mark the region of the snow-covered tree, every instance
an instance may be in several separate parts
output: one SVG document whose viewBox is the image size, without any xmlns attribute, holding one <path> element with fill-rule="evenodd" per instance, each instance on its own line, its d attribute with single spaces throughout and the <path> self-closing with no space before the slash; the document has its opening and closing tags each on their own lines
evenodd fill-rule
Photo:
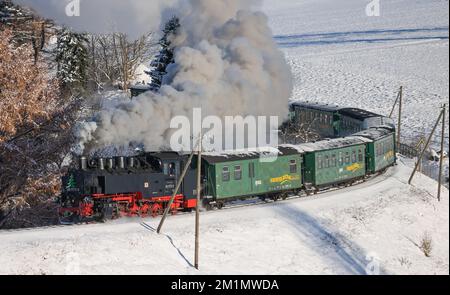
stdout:
<svg viewBox="0 0 450 295">
<path fill-rule="evenodd" d="M 21 21 L 26 21 L 32 18 L 32 16 L 20 6 L 16 5 L 10 0 L 0 0 L 0 23 L 2 23 L 6 25 L 13 25 L 18 22 Z"/>
<path fill-rule="evenodd" d="M 79 101 L 63 101 L 59 99 L 59 85 L 51 76 L 48 64 L 42 60 L 35 63 L 33 56 L 33 47 L 29 44 L 18 45 L 13 40 L 13 33 L 9 30 L 0 30 L 0 228 L 9 227 L 37 225 L 41 224 L 40 216 L 53 216 L 55 210 L 52 206 L 51 198 L 55 197 L 60 190 L 60 167 L 69 152 L 73 140 L 72 127 L 76 119 Z M 29 210 L 30 215 L 24 214 L 25 210 Z"/>
<path fill-rule="evenodd" d="M 174 53 L 172 43 L 172 38 L 177 32 L 180 26 L 180 20 L 176 17 L 174 17 L 167 22 L 163 31 L 163 36 L 158 44 L 162 47 L 159 53 L 156 57 L 151 63 L 152 70 L 147 72 L 151 78 L 151 90 L 157 92 L 161 87 L 163 82 L 163 78 L 167 73 L 167 66 L 174 62 Z"/>
<path fill-rule="evenodd" d="M 14 4 L 11 0 L 0 0 L 0 25 L 11 30 L 14 42 L 18 44 L 26 44 L 31 43 L 34 53 L 34 61 L 37 63 L 45 46 L 47 37 L 51 34 L 53 24 L 50 20 L 44 19 L 37 15 L 31 9 Z"/>
<path fill-rule="evenodd" d="M 58 41 L 56 51 L 56 60 L 58 64 L 58 68 L 57 75 L 62 85 L 65 90 L 72 89 L 80 90 L 84 89 L 87 79 L 88 57 L 88 53 L 86 45 L 88 41 L 87 37 L 83 34 L 73 32 L 66 28 L 63 28 L 58 34 Z"/>
</svg>

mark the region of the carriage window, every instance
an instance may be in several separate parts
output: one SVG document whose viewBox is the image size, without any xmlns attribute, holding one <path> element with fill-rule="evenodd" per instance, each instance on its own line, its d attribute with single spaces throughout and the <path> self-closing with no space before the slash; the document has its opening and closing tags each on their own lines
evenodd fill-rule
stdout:
<svg viewBox="0 0 450 295">
<path fill-rule="evenodd" d="M 318 156 L 317 160 L 318 164 L 318 169 L 322 169 L 323 167 L 323 165 L 322 156 Z"/>
<path fill-rule="evenodd" d="M 290 164 L 290 173 L 292 174 L 297 173 L 297 164 L 296 160 L 291 160 L 289 166 Z"/>
<path fill-rule="evenodd" d="M 359 162 L 363 162 L 364 158 L 363 155 L 363 151 L 361 150 L 359 150 Z"/>
<path fill-rule="evenodd" d="M 336 167 L 337 162 L 336 159 L 336 155 L 334 154 L 333 153 L 331 163 L 331 167 Z"/>
<path fill-rule="evenodd" d="M 339 154 L 339 166 L 343 166 L 344 162 L 343 154 L 341 151 Z"/>
<path fill-rule="evenodd" d="M 329 168 L 330 164 L 329 166 L 330 163 L 330 160 L 328 155 L 326 155 L 325 158 L 324 168 Z"/>
<path fill-rule="evenodd" d="M 357 161 L 357 155 L 356 151 L 353 151 L 352 154 L 352 163 L 356 163 Z"/>
<path fill-rule="evenodd" d="M 345 162 L 346 164 L 350 164 L 351 159 L 350 158 L 349 152 L 346 152 Z"/>
<path fill-rule="evenodd" d="M 241 166 L 235 166 L 234 176 L 235 180 L 241 180 L 242 178 L 242 171 Z"/>
<path fill-rule="evenodd" d="M 228 167 L 226 165 L 223 169 L 222 174 L 222 180 L 223 182 L 227 182 L 230 181 L 230 172 Z"/>
</svg>

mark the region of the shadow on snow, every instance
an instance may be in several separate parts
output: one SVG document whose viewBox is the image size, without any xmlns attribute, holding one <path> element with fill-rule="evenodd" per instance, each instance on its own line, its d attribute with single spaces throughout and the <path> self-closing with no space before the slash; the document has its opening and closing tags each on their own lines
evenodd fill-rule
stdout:
<svg viewBox="0 0 450 295">
<path fill-rule="evenodd" d="M 366 275 L 366 267 L 370 261 L 366 261 L 366 254 L 356 245 L 341 235 L 326 229 L 325 227 L 320 224 L 318 220 L 306 213 L 290 204 L 280 204 L 274 207 L 286 222 L 293 226 L 301 236 L 301 240 L 306 240 L 310 247 L 326 259 L 331 259 L 344 269 L 346 273 L 361 275 Z M 381 275 L 385 272 L 380 268 Z"/>
<path fill-rule="evenodd" d="M 274 37 L 279 46 L 288 48 L 295 47 L 318 45 L 344 44 L 353 43 L 376 43 L 398 41 L 431 40 L 448 40 L 449 38 L 448 34 L 449 28 L 447 27 L 437 27 L 433 28 L 408 29 L 374 30 L 339 32 L 308 34 L 290 35 L 280 35 Z M 434 35 L 427 35 L 427 33 L 431 33 Z"/>
</svg>

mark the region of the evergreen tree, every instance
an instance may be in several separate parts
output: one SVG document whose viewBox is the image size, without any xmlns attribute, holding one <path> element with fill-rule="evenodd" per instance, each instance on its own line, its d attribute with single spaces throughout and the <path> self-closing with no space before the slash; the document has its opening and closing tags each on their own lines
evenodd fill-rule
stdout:
<svg viewBox="0 0 450 295">
<path fill-rule="evenodd" d="M 18 6 L 13 4 L 11 0 L 1 0 L 0 3 L 0 23 L 8 25 L 11 25 L 12 23 L 29 16 Z"/>
<path fill-rule="evenodd" d="M 174 53 L 172 45 L 171 39 L 177 32 L 180 26 L 180 23 L 178 17 L 174 17 L 167 22 L 163 31 L 163 36 L 158 44 L 162 47 L 159 53 L 153 61 L 152 60 L 151 66 L 153 70 L 145 73 L 149 74 L 152 80 L 150 84 L 151 91 L 157 92 L 161 87 L 163 82 L 163 78 L 167 73 L 167 66 L 174 62 Z"/>
<path fill-rule="evenodd" d="M 75 33 L 64 27 L 58 34 L 58 41 L 56 51 L 56 60 L 58 64 L 58 70 L 57 75 L 62 85 L 65 90 L 84 90 L 87 79 L 88 55 L 86 45 L 88 41 L 87 37 L 83 34 L 79 33 Z"/>
</svg>

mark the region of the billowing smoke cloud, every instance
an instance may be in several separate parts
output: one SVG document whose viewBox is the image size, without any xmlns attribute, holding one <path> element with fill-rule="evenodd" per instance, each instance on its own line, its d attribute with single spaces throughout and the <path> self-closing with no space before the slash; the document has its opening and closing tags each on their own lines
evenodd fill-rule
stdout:
<svg viewBox="0 0 450 295">
<path fill-rule="evenodd" d="M 125 104 L 109 110 L 103 110 L 94 121 L 83 125 L 78 134 L 82 144 L 93 141 L 98 146 L 124 146 L 131 142 L 144 143 L 146 150 L 155 150 L 162 147 L 168 147 L 173 130 L 169 128 L 171 119 L 180 115 L 191 118 L 193 108 L 202 107 L 203 116 L 215 115 L 222 118 L 226 116 L 279 116 L 281 120 L 287 117 L 288 102 L 292 89 L 291 71 L 273 39 L 267 17 L 256 9 L 258 1 L 240 0 L 184 0 L 177 7 L 176 15 L 180 17 L 181 28 L 173 43 L 175 47 L 175 63 L 170 66 L 160 93 L 146 93 Z M 128 14 L 122 15 L 123 2 L 140 2 L 144 7 L 155 1 L 113 1 L 107 0 L 109 9 L 118 10 L 118 16 L 126 21 L 134 21 L 146 9 L 138 9 L 132 16 Z M 101 14 L 95 18 L 102 18 Z M 93 2 L 101 0 L 88 0 Z"/>
<path fill-rule="evenodd" d="M 161 20 L 165 20 L 160 16 L 164 13 L 170 14 L 170 8 L 178 0 L 14 0 L 15 3 L 33 8 L 42 16 L 53 19 L 62 25 L 69 26 L 76 30 L 97 33 L 119 32 L 126 33 L 132 37 L 137 37 L 145 33 L 159 28 Z"/>
</svg>

